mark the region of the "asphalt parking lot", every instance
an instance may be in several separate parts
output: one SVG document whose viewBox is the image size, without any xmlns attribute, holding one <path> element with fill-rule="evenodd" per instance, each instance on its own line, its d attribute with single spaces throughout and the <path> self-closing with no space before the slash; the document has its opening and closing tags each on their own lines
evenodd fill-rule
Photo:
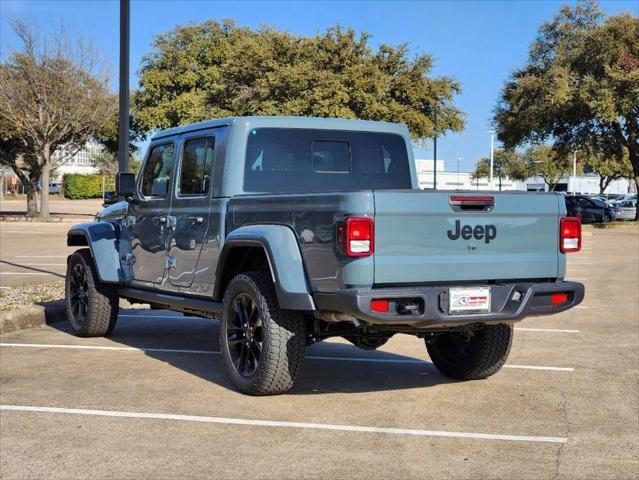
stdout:
<svg viewBox="0 0 639 480">
<path fill-rule="evenodd" d="M 0 222 L 0 288 L 4 290 L 20 285 L 37 284 L 64 278 L 67 256 L 73 252 L 76 248 L 66 246 L 66 234 L 71 223 L 39 223 L 17 222 Z"/>
<path fill-rule="evenodd" d="M 639 233 L 625 228 L 612 230 L 586 230 L 583 251 L 570 257 L 567 278 L 586 283 L 586 299 L 580 307 L 551 317 L 531 318 L 517 324 L 513 347 L 506 368 L 486 381 L 454 382 L 442 377 L 430 363 L 422 341 L 399 334 L 378 351 L 366 352 L 337 339 L 308 348 L 304 370 L 293 392 L 285 396 L 254 398 L 232 391 L 220 361 L 216 321 L 184 317 L 173 312 L 123 310 L 111 338 L 80 339 L 71 335 L 66 322 L 0 335 L 0 478 L 173 478 L 178 477 L 223 478 L 416 478 L 433 477 L 482 478 L 636 478 L 639 473 Z M 17 259 L 18 252 L 2 249 L 2 272 Z M 43 233 L 54 242 L 55 226 Z M 51 253 L 30 248 L 32 255 Z"/>
</svg>

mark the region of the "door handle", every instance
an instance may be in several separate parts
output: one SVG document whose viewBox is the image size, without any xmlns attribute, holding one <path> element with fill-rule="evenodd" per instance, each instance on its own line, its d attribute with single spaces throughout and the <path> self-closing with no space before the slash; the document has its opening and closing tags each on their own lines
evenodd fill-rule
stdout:
<svg viewBox="0 0 639 480">
<path fill-rule="evenodd" d="M 157 216 L 152 218 L 153 223 L 156 225 L 164 225 L 169 229 L 173 228 L 177 225 L 177 221 L 176 217 L 169 215 L 160 215 L 162 216 Z"/>
<path fill-rule="evenodd" d="M 187 219 L 190 223 L 197 224 L 202 224 L 203 222 L 203 217 L 199 216 L 188 216 Z"/>
</svg>

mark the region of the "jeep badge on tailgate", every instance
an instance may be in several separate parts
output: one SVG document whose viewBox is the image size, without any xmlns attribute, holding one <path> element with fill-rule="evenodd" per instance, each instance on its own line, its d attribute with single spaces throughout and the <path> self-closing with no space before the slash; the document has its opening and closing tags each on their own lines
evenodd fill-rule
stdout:
<svg viewBox="0 0 639 480">
<path fill-rule="evenodd" d="M 495 225 L 477 225 L 473 227 L 470 225 L 465 225 L 461 226 L 461 220 L 455 220 L 455 231 L 449 230 L 447 232 L 448 238 L 452 240 L 457 240 L 460 236 L 465 240 L 469 240 L 473 238 L 477 240 L 483 240 L 487 245 L 492 240 L 496 238 L 497 230 Z"/>
</svg>

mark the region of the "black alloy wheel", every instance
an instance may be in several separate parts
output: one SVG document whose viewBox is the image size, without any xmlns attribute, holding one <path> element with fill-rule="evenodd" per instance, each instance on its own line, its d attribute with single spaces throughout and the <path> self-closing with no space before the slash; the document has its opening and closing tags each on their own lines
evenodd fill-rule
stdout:
<svg viewBox="0 0 639 480">
<path fill-rule="evenodd" d="M 88 311 L 89 301 L 89 289 L 86 269 L 83 263 L 77 262 L 72 268 L 69 280 L 70 304 L 70 312 L 75 322 L 80 326 L 86 325 L 86 319 Z"/>
<path fill-rule="evenodd" d="M 237 373 L 243 377 L 249 378 L 254 374 L 258 367 L 261 359 L 263 347 L 263 325 L 259 310 L 254 300 L 247 293 L 240 293 L 232 300 L 227 327 L 227 332 L 228 343 L 232 364 Z"/>
</svg>

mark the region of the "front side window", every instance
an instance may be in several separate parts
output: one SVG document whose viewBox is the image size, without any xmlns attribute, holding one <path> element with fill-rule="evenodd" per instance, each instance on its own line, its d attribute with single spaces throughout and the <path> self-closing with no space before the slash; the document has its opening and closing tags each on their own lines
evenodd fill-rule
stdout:
<svg viewBox="0 0 639 480">
<path fill-rule="evenodd" d="M 194 139 L 187 140 L 184 145 L 181 166 L 179 189 L 180 195 L 202 195 L 208 193 L 210 185 L 214 154 L 214 137 L 203 137 Z"/>
<path fill-rule="evenodd" d="M 150 153 L 142 173 L 141 192 L 145 197 L 162 198 L 166 197 L 172 173 L 174 156 L 174 148 L 173 144 L 165 144 L 153 147 Z"/>
</svg>

